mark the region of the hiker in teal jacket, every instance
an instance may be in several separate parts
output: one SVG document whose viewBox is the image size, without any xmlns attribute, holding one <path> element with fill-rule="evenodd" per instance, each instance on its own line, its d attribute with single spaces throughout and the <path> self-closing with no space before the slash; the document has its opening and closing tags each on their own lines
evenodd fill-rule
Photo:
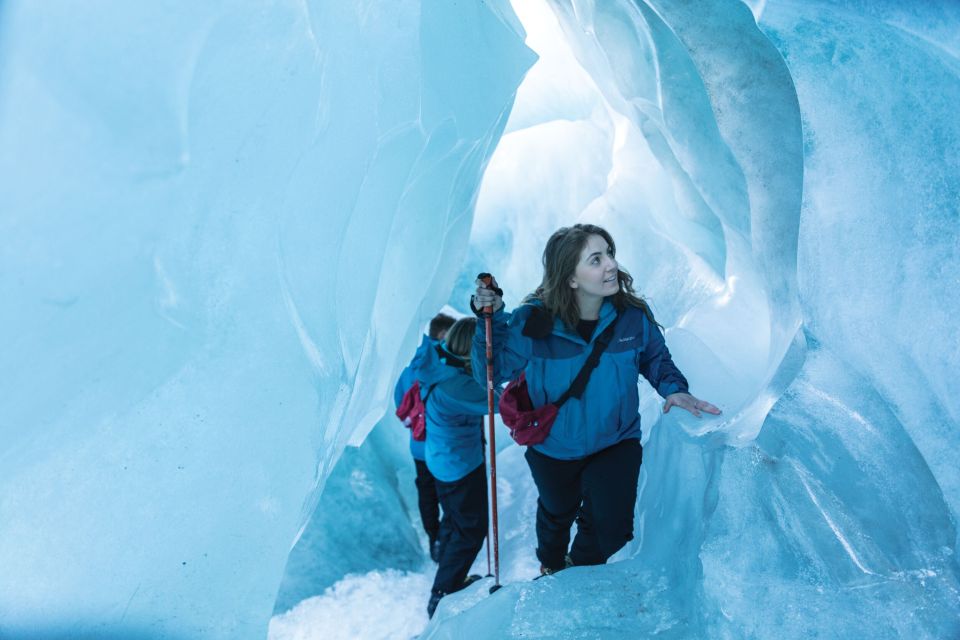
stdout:
<svg viewBox="0 0 960 640">
<path fill-rule="evenodd" d="M 633 513 L 642 454 L 637 377 L 642 374 L 665 400 L 664 413 L 677 406 L 699 416 L 701 411 L 718 415 L 718 408 L 689 394 L 687 381 L 673 362 L 660 329 L 645 302 L 633 292 L 631 277 L 616 264 L 613 238 L 601 227 L 580 224 L 558 230 L 549 240 L 543 255 L 544 275 L 540 288 L 512 313 L 504 312 L 501 297 L 480 283 L 471 303 L 475 309 L 492 306 L 494 384 L 517 379 L 523 372 L 534 408 L 555 401 L 569 388 L 601 333 L 616 320 L 610 343 L 603 352 L 580 399 L 573 398 L 563 404 L 545 441 L 527 448 L 526 457 L 539 493 L 537 519 L 538 555 L 544 575 L 568 566 L 602 564 L 633 537 Z M 482 328 L 474 333 L 473 359 L 485 359 L 485 334 Z M 573 520 L 578 520 L 577 536 L 567 552 Z M 473 372 L 478 382 L 485 376 L 483 370 Z"/>
<path fill-rule="evenodd" d="M 410 451 L 415 463 L 416 473 L 415 482 L 418 494 L 418 504 L 422 525 L 428 537 L 428 546 L 430 555 L 434 562 L 438 561 L 440 542 L 438 538 L 440 518 L 439 504 L 434 478 L 430 472 L 425 461 L 425 440 L 416 440 L 411 431 L 410 438 Z M 427 361 L 429 353 L 444 339 L 447 331 L 451 328 L 455 321 L 451 316 L 441 313 L 431 319 L 428 329 L 428 334 L 424 336 L 411 361 L 401 374 L 395 387 L 394 394 L 395 406 L 399 408 L 405 394 L 418 379 L 418 370 Z"/>
<path fill-rule="evenodd" d="M 467 575 L 486 537 L 488 521 L 487 485 L 484 460 L 483 420 L 488 411 L 487 390 L 475 381 L 471 373 L 471 343 L 476 323 L 475 318 L 464 318 L 453 325 L 443 343 L 430 352 L 418 372 L 425 409 L 427 437 L 425 451 L 426 463 L 436 482 L 437 491 L 443 511 L 439 538 L 441 542 L 438 567 L 428 606 L 428 615 L 432 616 L 442 596 L 460 590 L 479 577 Z"/>
</svg>

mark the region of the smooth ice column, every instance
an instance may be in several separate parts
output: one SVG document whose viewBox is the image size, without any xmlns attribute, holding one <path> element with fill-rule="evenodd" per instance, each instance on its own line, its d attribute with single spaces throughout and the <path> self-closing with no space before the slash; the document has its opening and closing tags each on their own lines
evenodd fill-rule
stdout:
<svg viewBox="0 0 960 640">
<path fill-rule="evenodd" d="M 713 483 L 718 495 L 699 555 L 703 570 L 704 614 L 714 627 L 708 636 L 763 636 L 763 630 L 784 625 L 777 637 L 806 638 L 817 628 L 837 637 L 930 638 L 955 637 L 960 628 L 957 593 L 960 586 L 960 572 L 952 549 L 956 528 L 933 473 L 896 415 L 865 379 L 850 371 L 849 364 L 824 350 L 811 350 L 799 376 L 771 412 L 754 446 L 728 451 Z"/>
<path fill-rule="evenodd" d="M 160 8 L 105 1 L 95 5 L 4 3 L 0 39 L 0 331 L 9 338 L 0 353 L 0 612 L 0 635 L 18 637 L 264 637 L 290 545 L 344 442 L 372 426 L 385 404 L 402 342 L 412 342 L 423 318 L 444 301 L 465 243 L 480 173 L 502 129 L 516 87 L 531 60 L 506 6 L 400 3 L 173 3 Z"/>
<path fill-rule="evenodd" d="M 960 447 L 960 390 L 955 373 L 960 369 L 960 202 L 960 123 L 955 114 L 960 98 L 960 73 L 957 61 L 960 11 L 954 3 L 835 2 L 814 11 L 802 3 L 768 2 L 760 25 L 780 47 L 796 83 L 806 130 L 806 171 L 802 222 L 799 239 L 799 279 L 808 331 L 823 345 L 865 378 L 894 410 L 931 469 L 956 520 L 960 511 L 960 482 L 955 453 Z"/>
</svg>

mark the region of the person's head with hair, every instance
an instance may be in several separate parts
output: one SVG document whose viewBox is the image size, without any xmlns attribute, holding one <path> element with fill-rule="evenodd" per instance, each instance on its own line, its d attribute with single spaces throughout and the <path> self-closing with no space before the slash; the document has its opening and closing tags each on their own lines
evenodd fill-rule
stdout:
<svg viewBox="0 0 960 640">
<path fill-rule="evenodd" d="M 469 316 L 456 321 L 447 333 L 444 341 L 446 351 L 463 362 L 468 373 L 471 371 L 470 361 L 471 357 L 472 342 L 476 329 L 477 319 Z"/>
<path fill-rule="evenodd" d="M 429 324 L 428 334 L 431 339 L 438 341 L 443 340 L 451 327 L 455 324 L 456 320 L 452 317 L 443 313 L 439 313 L 432 318 Z"/>
<path fill-rule="evenodd" d="M 616 249 L 612 236 L 604 228 L 591 224 L 577 224 L 559 229 L 548 239 L 542 258 L 544 272 L 541 284 L 531 297 L 540 300 L 545 308 L 552 316 L 561 318 L 568 327 L 575 328 L 581 317 L 581 310 L 577 299 L 587 296 L 608 298 L 619 311 L 631 306 L 642 309 L 653 322 L 653 317 L 648 305 L 633 289 L 633 278 L 615 261 Z"/>
</svg>

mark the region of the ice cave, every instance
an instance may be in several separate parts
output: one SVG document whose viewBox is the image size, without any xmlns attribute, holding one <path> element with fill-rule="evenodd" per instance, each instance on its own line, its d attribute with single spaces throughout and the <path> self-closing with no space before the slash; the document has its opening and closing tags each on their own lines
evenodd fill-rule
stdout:
<svg viewBox="0 0 960 640">
<path fill-rule="evenodd" d="M 0 639 L 641 638 L 960 638 L 960 471 L 960 117 L 960 5 L 952 0 L 461 0 L 92 3 L 0 3 L 0 503 Z M 695 390 L 724 409 L 716 418 L 661 412 L 662 398 L 640 379 L 643 454 L 633 540 L 603 566 L 575 567 L 538 581 L 533 518 L 538 497 L 520 447 L 498 426 L 499 561 L 503 588 L 490 594 L 491 577 L 445 598 L 431 621 L 424 610 L 434 569 L 419 519 L 406 431 L 393 414 L 393 386 L 437 310 L 467 316 L 476 273 L 495 272 L 510 309 L 540 283 L 542 246 L 553 230 L 579 221 L 602 225 L 617 238 L 617 254 L 662 324 L 671 351 Z M 483 552 L 475 572 L 489 573 Z"/>
</svg>

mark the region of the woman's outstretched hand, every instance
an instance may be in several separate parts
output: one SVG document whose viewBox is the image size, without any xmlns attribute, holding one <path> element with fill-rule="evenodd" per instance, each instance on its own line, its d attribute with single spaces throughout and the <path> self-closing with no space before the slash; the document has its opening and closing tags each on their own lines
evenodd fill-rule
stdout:
<svg viewBox="0 0 960 640">
<path fill-rule="evenodd" d="M 722 411 L 710 403 L 699 399 L 688 393 L 675 393 L 667 396 L 663 409 L 664 414 L 668 413 L 671 407 L 676 406 L 688 411 L 697 417 L 701 417 L 701 411 L 718 416 Z"/>
</svg>

